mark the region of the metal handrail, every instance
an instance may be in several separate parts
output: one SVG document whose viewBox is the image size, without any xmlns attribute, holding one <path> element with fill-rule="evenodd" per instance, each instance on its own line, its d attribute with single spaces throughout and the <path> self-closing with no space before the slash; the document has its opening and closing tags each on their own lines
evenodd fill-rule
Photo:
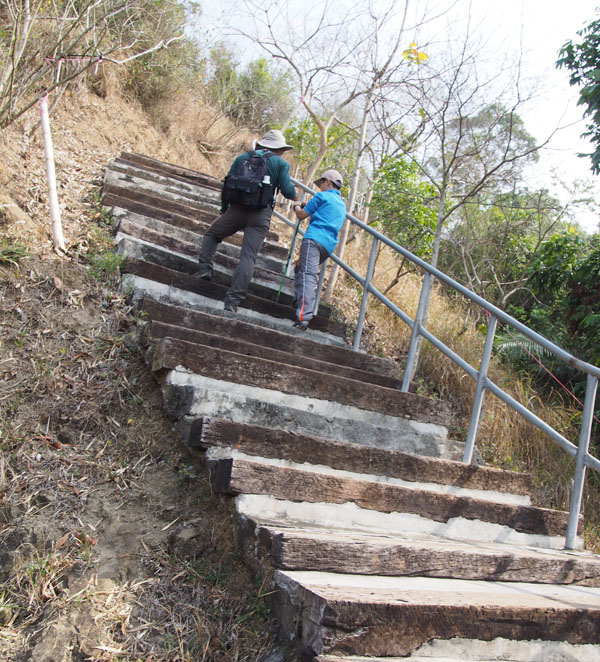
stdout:
<svg viewBox="0 0 600 662">
<path fill-rule="evenodd" d="M 523 417 L 545 433 L 566 452 L 576 458 L 576 463 L 566 536 L 565 547 L 570 550 L 575 547 L 580 510 L 587 467 L 600 472 L 600 461 L 588 452 L 598 380 L 600 376 L 600 368 L 575 357 L 486 300 L 418 257 L 381 233 L 347 212 L 346 219 L 374 237 L 366 277 L 362 276 L 332 253 L 330 258 L 363 286 L 363 296 L 353 344 L 353 350 L 358 350 L 367 306 L 368 293 L 373 295 L 406 323 L 412 330 L 402 389 L 407 392 L 410 381 L 416 367 L 418 337 L 423 337 L 454 362 L 475 380 L 477 384 L 463 460 L 470 464 L 472 460 L 485 392 L 490 391 Z M 587 374 L 586 393 L 578 444 L 574 444 L 529 410 L 489 379 L 487 375 L 498 321 L 511 326 L 528 338 L 574 368 Z M 479 369 L 473 367 L 426 329 L 423 325 L 429 298 L 429 291 L 433 278 L 438 279 L 482 308 L 490 315 L 484 348 Z M 372 285 L 372 281 L 378 242 L 385 244 L 422 269 L 425 273 L 416 315 L 414 320 Z M 310 195 L 315 195 L 314 191 L 296 179 L 291 179 L 295 185 Z M 275 210 L 274 215 L 292 228 L 297 225 Z M 325 262 L 320 276 L 319 295 L 324 275 Z"/>
</svg>

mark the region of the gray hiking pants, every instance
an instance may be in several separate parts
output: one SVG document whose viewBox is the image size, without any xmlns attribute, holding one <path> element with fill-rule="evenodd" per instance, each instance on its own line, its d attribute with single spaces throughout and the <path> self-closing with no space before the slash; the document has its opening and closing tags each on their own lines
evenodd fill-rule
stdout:
<svg viewBox="0 0 600 662">
<path fill-rule="evenodd" d="M 225 296 L 225 303 L 236 306 L 244 300 L 253 274 L 256 257 L 269 230 L 272 211 L 270 206 L 257 210 L 252 210 L 235 205 L 231 205 L 224 213 L 213 222 L 204 236 L 199 261 L 199 269 L 208 268 L 212 271 L 214 256 L 221 241 L 239 231 L 244 233 L 239 262 L 233 274 L 231 284 Z"/>
<path fill-rule="evenodd" d="M 300 248 L 300 256 L 295 268 L 295 279 L 294 284 L 295 292 L 296 318 L 300 321 L 309 321 L 314 315 L 314 311 L 316 300 L 316 291 L 318 282 L 319 266 L 328 258 L 328 253 L 319 243 L 312 239 L 303 239 Z"/>
</svg>

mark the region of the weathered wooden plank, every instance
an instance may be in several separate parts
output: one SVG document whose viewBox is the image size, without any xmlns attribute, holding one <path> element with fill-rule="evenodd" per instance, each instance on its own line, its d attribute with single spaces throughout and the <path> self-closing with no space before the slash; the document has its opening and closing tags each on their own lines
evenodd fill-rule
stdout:
<svg viewBox="0 0 600 662">
<path fill-rule="evenodd" d="M 121 268 L 122 273 L 131 273 L 169 286 L 199 294 L 214 299 L 224 300 L 227 287 L 203 280 L 192 275 L 186 274 L 161 266 L 135 259 L 126 259 Z M 241 307 L 251 309 L 263 314 L 282 319 L 294 320 L 295 316 L 294 310 L 290 307 L 267 299 L 248 294 Z M 341 337 L 345 337 L 345 325 L 317 316 L 311 320 L 311 328 Z"/>
<path fill-rule="evenodd" d="M 109 167 L 110 173 L 118 173 L 131 176 L 170 190 L 177 190 L 178 194 L 191 199 L 219 206 L 221 202 L 221 196 L 220 191 L 217 191 L 210 187 L 175 177 L 169 173 L 147 168 L 118 158 L 110 163 Z"/>
<path fill-rule="evenodd" d="M 220 191 L 221 187 L 221 180 L 211 176 L 173 164 L 163 162 L 148 156 L 130 152 L 121 152 L 120 157 L 121 160 L 143 167 L 155 172 L 168 174 L 169 176 L 180 179 L 182 181 L 204 186 Z"/>
<path fill-rule="evenodd" d="M 318 464 L 341 470 L 396 478 L 404 480 L 513 494 L 528 495 L 532 488 L 530 475 L 483 466 L 470 465 L 460 462 L 416 455 L 369 446 L 335 441 L 314 436 L 294 434 L 281 430 L 234 422 L 216 418 L 204 417 L 193 422 L 190 433 L 190 443 L 195 447 L 207 447 L 211 446 L 235 448 L 249 455 L 278 458 L 300 463 L 310 459 L 311 464 Z"/>
<path fill-rule="evenodd" d="M 509 527 L 519 532 L 555 536 L 565 535 L 568 513 L 530 506 L 521 506 L 409 488 L 397 485 L 330 475 L 238 459 L 218 460 L 213 486 L 216 491 L 233 495 L 242 494 L 268 494 L 275 498 L 297 501 L 333 503 L 354 503 L 361 508 L 383 512 L 398 512 L 415 514 L 435 521 L 446 522 L 454 517 L 493 523 Z M 582 529 L 582 517 L 578 527 Z"/>
<path fill-rule="evenodd" d="M 191 275 L 195 274 L 199 264 L 192 258 L 162 247 L 153 243 L 148 243 L 123 235 L 118 242 L 118 251 L 127 258 L 141 260 L 145 262 L 165 267 L 171 270 Z M 251 282 L 248 288 L 249 293 L 275 302 L 278 292 L 278 288 L 281 284 L 282 276 L 256 266 Z M 231 274 L 238 263 L 237 260 L 226 255 L 218 255 L 215 260 L 215 267 L 211 283 L 229 287 L 231 280 Z M 284 305 L 291 306 L 294 298 L 292 284 L 289 279 L 285 279 L 282 290 L 279 294 L 279 303 Z"/>
<path fill-rule="evenodd" d="M 174 210 L 173 205 L 163 203 L 160 198 L 126 189 L 116 190 L 112 187 L 103 187 L 102 204 L 107 207 L 116 206 L 121 207 L 136 213 L 159 219 L 185 229 L 202 233 L 218 215 L 200 210 L 190 210 L 180 208 Z"/>
<path fill-rule="evenodd" d="M 571 554 L 546 550 L 542 552 L 529 548 L 508 547 L 504 545 L 474 544 L 448 540 L 411 541 L 356 533 L 343 533 L 279 529 L 268 526 L 259 526 L 253 525 L 256 536 L 268 553 L 268 558 L 275 567 L 290 570 L 305 570 L 351 574 L 394 576 L 421 576 L 460 579 L 600 586 L 600 558 L 592 555 Z"/>
<path fill-rule="evenodd" d="M 116 221 L 116 231 L 154 243 L 157 236 L 166 236 L 177 243 L 172 244 L 173 249 L 185 254 L 192 253 L 192 257 L 197 257 L 201 249 L 203 239 L 202 235 L 164 222 L 158 219 L 145 216 L 113 206 L 111 212 Z M 283 270 L 284 260 L 265 254 L 263 248 L 269 242 L 265 242 L 257 256 L 256 265 L 266 270 L 282 274 Z M 219 245 L 217 256 L 225 254 L 239 261 L 240 248 L 232 243 L 225 241 Z"/>
<path fill-rule="evenodd" d="M 150 319 L 207 332 L 244 338 L 248 342 L 279 350 L 295 355 L 310 356 L 323 361 L 348 366 L 358 370 L 372 372 L 393 377 L 398 369 L 397 364 L 389 359 L 384 359 L 353 351 L 349 348 L 340 347 L 316 342 L 297 334 L 291 335 L 263 327 L 259 327 L 237 319 L 224 319 L 216 316 L 182 307 L 159 302 L 149 299 L 143 299 L 139 305 L 139 310 L 145 312 Z"/>
<path fill-rule="evenodd" d="M 127 257 L 135 258 L 185 273 L 194 274 L 198 266 L 197 259 L 200 253 L 200 246 L 177 239 L 171 236 L 128 221 L 124 218 L 119 225 L 119 233 L 143 242 L 134 247 L 129 241 L 119 242 L 119 251 Z M 253 277 L 248 289 L 250 293 L 275 301 L 282 278 L 281 273 L 276 273 L 257 264 L 254 270 Z M 222 285 L 229 286 L 231 282 L 231 274 L 239 263 L 239 258 L 230 256 L 221 251 L 215 255 L 213 275 L 210 282 Z M 279 302 L 291 306 L 293 302 L 293 282 L 287 277 L 279 294 Z M 272 264 L 283 270 L 283 263 Z"/>
<path fill-rule="evenodd" d="M 160 193 L 131 186 L 126 186 L 106 180 L 103 185 L 103 203 L 106 207 L 112 204 L 110 195 L 116 197 L 124 202 L 118 206 L 129 208 L 127 201 L 138 201 L 150 206 L 179 215 L 211 223 L 220 215 L 219 206 L 206 203 L 198 203 L 191 200 L 184 202 L 160 195 Z M 269 230 L 266 237 L 268 240 L 277 242 L 279 238 L 278 234 L 272 230 Z"/>
<path fill-rule="evenodd" d="M 283 364 L 305 368 L 325 374 L 366 382 L 395 389 L 401 389 L 401 382 L 385 375 L 379 375 L 336 364 L 326 362 L 311 356 L 295 355 L 263 345 L 259 345 L 239 339 L 234 333 L 230 337 L 188 328 L 176 326 L 153 320 L 147 325 L 146 332 L 149 339 L 158 340 L 168 337 L 213 347 L 278 362 Z"/>
<path fill-rule="evenodd" d="M 180 366 L 202 375 L 221 380 L 250 385 L 291 394 L 331 401 L 397 417 L 444 425 L 449 422 L 449 409 L 446 403 L 376 385 L 321 373 L 304 368 L 282 364 L 272 361 L 169 338 L 164 338 L 155 346 L 153 370 L 170 370 Z"/>
<path fill-rule="evenodd" d="M 166 223 L 176 228 L 197 234 L 201 244 L 202 236 L 210 224 L 188 217 L 159 209 L 134 200 L 125 199 L 118 196 L 106 195 L 103 201 L 107 206 L 125 209 L 135 214 Z M 283 246 L 268 241 L 264 241 L 261 247 L 260 253 L 281 259 L 285 259 L 287 255 L 287 249 Z M 238 233 L 223 240 L 227 243 L 240 246 L 243 240 L 243 233 Z M 211 222 L 214 217 L 209 218 Z"/>
<path fill-rule="evenodd" d="M 177 200 L 170 197 L 162 196 L 159 192 L 132 186 L 124 186 L 119 183 L 115 183 L 111 181 L 105 181 L 103 185 L 103 195 L 112 194 L 126 200 L 138 200 L 148 205 L 189 217 L 212 222 L 219 214 L 219 208 L 215 205 L 206 204 L 200 205 L 191 200 Z"/>
<path fill-rule="evenodd" d="M 186 231 L 164 223 L 158 220 L 140 216 L 136 214 L 131 215 L 137 218 L 141 218 L 140 222 L 127 218 L 122 218 L 117 225 L 116 231 L 147 242 L 165 249 L 189 256 L 197 260 L 201 251 L 202 235 L 193 235 Z M 281 274 L 283 270 L 284 264 L 281 260 L 259 254 L 256 268 L 265 271 Z M 227 247 L 231 251 L 235 251 L 231 255 L 220 249 L 215 256 L 215 264 L 222 262 L 228 268 L 236 265 L 239 258 L 239 250 Z M 187 239 L 174 234 L 178 233 L 190 235 Z"/>
<path fill-rule="evenodd" d="M 179 200 L 183 202 L 188 201 L 192 204 L 211 212 L 220 208 L 220 194 L 211 189 L 173 178 L 163 173 L 157 173 L 120 160 L 112 161 L 105 177 L 105 182 L 155 193 L 169 199 Z"/>
<path fill-rule="evenodd" d="M 116 230 L 130 236 L 162 247 L 175 252 L 197 259 L 200 253 L 201 247 L 200 242 L 196 243 L 182 240 L 165 233 L 149 228 L 142 224 L 133 222 L 126 218 L 120 220 Z"/>
<path fill-rule="evenodd" d="M 447 640 L 457 638 L 488 641 L 498 638 L 516 641 L 551 641 L 580 645 L 600 643 L 600 610 L 597 589 L 590 587 L 569 588 L 545 585 L 480 582 L 427 578 L 366 578 L 353 584 L 335 585 L 335 576 L 328 574 L 329 585 L 305 583 L 299 586 L 296 592 L 302 611 L 301 635 L 303 643 L 315 653 L 366 656 L 408 656 L 432 639 Z M 289 573 L 292 577 L 296 574 L 305 576 L 309 573 Z"/>
</svg>

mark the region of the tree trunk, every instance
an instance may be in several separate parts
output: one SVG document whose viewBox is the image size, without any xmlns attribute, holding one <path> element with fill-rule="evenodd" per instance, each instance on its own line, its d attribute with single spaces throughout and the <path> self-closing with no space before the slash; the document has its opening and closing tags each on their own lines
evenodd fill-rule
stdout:
<svg viewBox="0 0 600 662">
<path fill-rule="evenodd" d="M 361 163 L 366 137 L 366 132 L 369 113 L 374 93 L 373 87 L 368 93 L 364 109 L 357 149 L 357 157 L 354 170 L 348 199 L 346 207 L 349 214 L 353 213 L 359 183 Z M 350 223 L 349 219 L 346 219 L 342 228 L 337 248 L 335 252 L 339 259 L 343 259 Z M 329 301 L 336 283 L 339 271 L 339 267 L 335 262 L 332 266 L 326 290 L 323 297 L 324 301 Z"/>
</svg>

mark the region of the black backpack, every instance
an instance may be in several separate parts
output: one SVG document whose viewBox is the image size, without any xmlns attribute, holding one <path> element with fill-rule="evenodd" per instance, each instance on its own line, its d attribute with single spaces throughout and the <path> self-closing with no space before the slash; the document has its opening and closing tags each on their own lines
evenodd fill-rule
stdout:
<svg viewBox="0 0 600 662">
<path fill-rule="evenodd" d="M 248 153 L 247 157 L 240 162 L 233 173 L 225 177 L 222 190 L 222 198 L 224 206 L 231 203 L 251 209 L 259 209 L 267 207 L 273 197 L 274 186 L 270 183 L 270 178 L 267 171 L 267 161 L 273 154 L 269 152 L 261 154 L 254 150 Z"/>
</svg>

